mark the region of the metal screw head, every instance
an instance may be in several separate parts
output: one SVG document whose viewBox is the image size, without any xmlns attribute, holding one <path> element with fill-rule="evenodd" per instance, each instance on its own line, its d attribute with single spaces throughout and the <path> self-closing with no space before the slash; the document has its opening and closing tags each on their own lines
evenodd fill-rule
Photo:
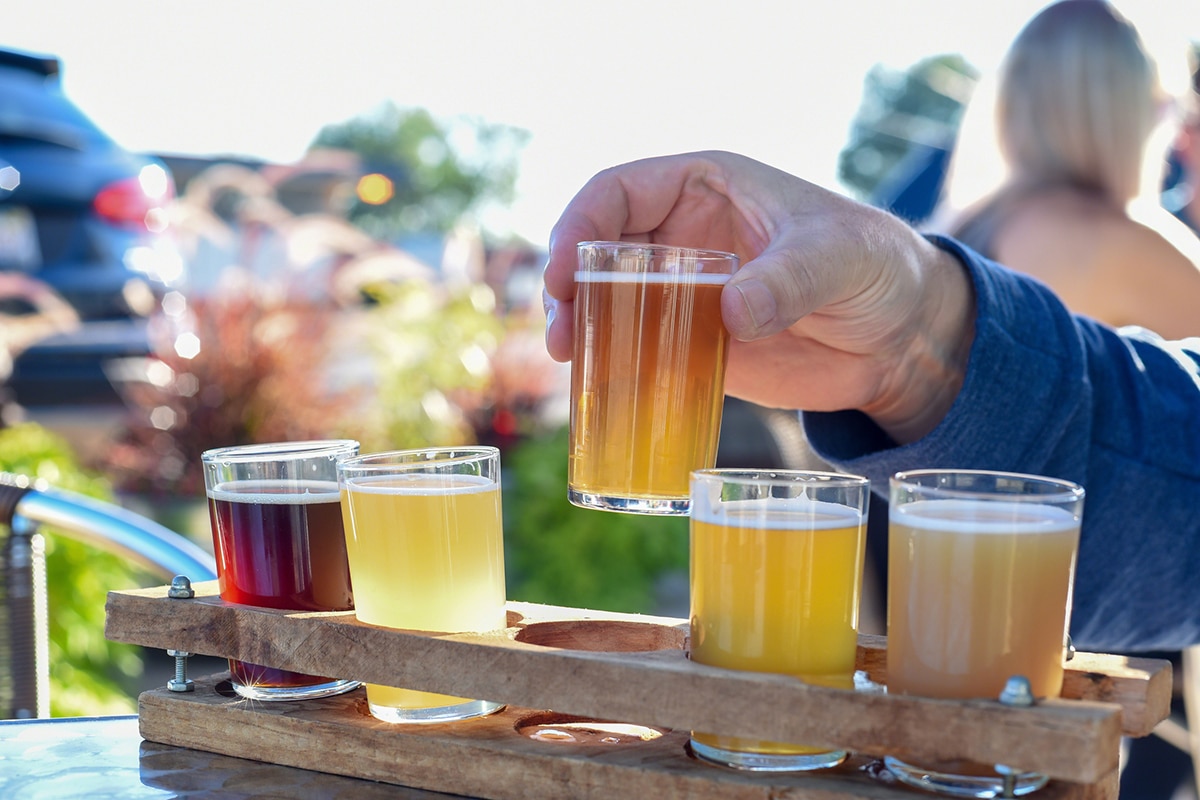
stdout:
<svg viewBox="0 0 1200 800">
<path fill-rule="evenodd" d="M 1016 675 L 1008 679 L 999 697 L 1000 703 L 1011 706 L 1030 706 L 1034 704 L 1034 698 L 1031 685 L 1027 677 Z"/>
<path fill-rule="evenodd" d="M 169 657 L 178 658 L 186 658 L 191 657 L 192 653 L 185 651 L 169 649 L 165 651 Z"/>
<path fill-rule="evenodd" d="M 194 598 L 195 594 L 188 578 L 182 575 L 177 575 L 172 580 L 168 593 L 168 597 L 174 599 L 189 599 Z"/>
</svg>

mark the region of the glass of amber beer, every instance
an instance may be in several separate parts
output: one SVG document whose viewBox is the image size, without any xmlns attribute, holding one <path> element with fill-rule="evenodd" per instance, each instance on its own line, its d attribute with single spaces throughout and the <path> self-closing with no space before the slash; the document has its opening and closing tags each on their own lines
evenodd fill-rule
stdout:
<svg viewBox="0 0 1200 800">
<path fill-rule="evenodd" d="M 299 611 L 340 611 L 354 608 L 342 521 L 336 466 L 338 459 L 356 455 L 360 444 L 352 440 L 323 440 L 238 446 L 208 450 L 202 456 L 221 598 L 232 603 Z M 359 681 L 315 676 L 230 660 L 233 689 L 244 698 L 259 700 L 292 700 L 329 696 L 358 687 Z"/>
<path fill-rule="evenodd" d="M 1074 571 L 1085 490 L 1072 482 L 1037 476 L 975 470 L 919 470 L 898 473 L 890 481 L 888 595 L 888 692 L 940 698 L 998 698 L 1012 675 L 1028 678 L 1035 698 L 1057 697 L 1061 693 Z M 1046 776 L 1009 767 L 963 763 L 914 765 L 889 757 L 884 761 L 901 782 L 961 797 L 994 797 L 1003 794 L 1006 778 L 1017 796 L 1036 790 L 1047 782 Z"/>
<path fill-rule="evenodd" d="M 691 659 L 699 663 L 738 670 L 791 675 L 812 684 L 852 689 L 865 547 L 869 484 L 863 477 L 822 472 L 715 469 L 694 472 L 691 481 L 692 508 L 690 525 Z M 834 767 L 847 757 L 844 750 L 694 731 L 689 746 L 698 758 L 726 766 L 755 771 L 786 772 Z"/>
<path fill-rule="evenodd" d="M 723 406 L 725 371 L 729 337 L 721 318 L 720 296 L 724 285 L 739 266 L 736 254 L 653 244 L 614 242 L 585 242 L 578 245 L 571 389 L 568 498 L 578 506 L 635 513 L 687 515 L 689 507 L 689 475 L 694 470 L 714 467 Z"/>
<path fill-rule="evenodd" d="M 365 623 L 400 629 L 445 633 L 482 632 L 504 629 L 507 623 L 502 527 L 499 450 L 480 446 L 402 451 L 362 456 L 339 463 L 338 472 L 350 567 L 355 584 L 357 618 Z M 367 683 L 369 712 L 378 719 L 399 723 L 445 722 L 490 714 L 504 707 L 500 703 Z"/>
</svg>

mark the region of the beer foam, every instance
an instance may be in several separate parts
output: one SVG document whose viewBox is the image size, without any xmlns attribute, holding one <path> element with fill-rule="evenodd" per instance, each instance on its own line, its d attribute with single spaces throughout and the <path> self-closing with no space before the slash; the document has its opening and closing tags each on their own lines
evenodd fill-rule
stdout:
<svg viewBox="0 0 1200 800">
<path fill-rule="evenodd" d="M 485 477 L 465 474 L 417 474 L 392 475 L 359 477 L 346 480 L 346 488 L 350 491 L 357 493 L 434 496 L 435 495 L 480 493 L 498 488 L 498 482 Z"/>
<path fill-rule="evenodd" d="M 647 273 L 599 271 L 576 271 L 575 276 L 576 283 L 587 283 L 666 284 L 689 283 L 707 285 L 722 285 L 730 280 L 731 274 L 720 274 L 689 272 Z"/>
<path fill-rule="evenodd" d="M 889 508 L 893 521 L 908 527 L 927 530 L 954 532 L 969 535 L 998 534 L 1030 534 L 1063 532 L 1079 527 L 1080 521 L 1068 510 L 1060 507 L 1036 503 L 997 501 L 975 501 L 961 498 L 941 501 L 919 501 Z"/>
<path fill-rule="evenodd" d="M 854 508 L 834 503 L 815 501 L 802 497 L 790 498 L 766 498 L 724 501 L 714 508 L 710 503 L 704 501 L 693 503 L 692 518 L 697 521 L 717 525 L 768 530 L 823 530 L 856 527 L 865 522 L 865 515 L 860 513 Z"/>
<path fill-rule="evenodd" d="M 303 480 L 274 480 L 265 479 L 229 482 L 219 484 L 206 492 L 209 498 L 225 502 L 270 505 L 301 505 L 334 502 L 340 502 L 340 494 L 337 483 L 333 481 Z"/>
</svg>

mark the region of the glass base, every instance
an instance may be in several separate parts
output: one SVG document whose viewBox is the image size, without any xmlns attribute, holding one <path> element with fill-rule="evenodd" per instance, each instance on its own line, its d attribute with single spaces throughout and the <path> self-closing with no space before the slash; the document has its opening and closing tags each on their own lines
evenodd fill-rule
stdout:
<svg viewBox="0 0 1200 800">
<path fill-rule="evenodd" d="M 625 513 L 655 515 L 686 516 L 690 514 L 691 501 L 687 497 L 679 498 L 616 497 L 577 490 L 568 487 L 568 499 L 574 505 L 585 508 Z"/>
<path fill-rule="evenodd" d="M 964 798 L 991 798 L 1026 795 L 1046 785 L 1048 777 L 1039 773 L 1016 771 L 1002 765 L 996 765 L 994 774 L 984 774 L 989 770 L 985 767 L 978 767 L 979 774 L 959 774 L 918 767 L 889 756 L 884 758 L 884 765 L 901 783 L 945 795 Z"/>
<path fill-rule="evenodd" d="M 416 724 L 451 722 L 489 715 L 502 710 L 505 704 L 479 700 L 470 700 L 452 705 L 418 708 L 398 708 L 368 702 L 369 711 L 374 718 L 391 723 Z"/>
<path fill-rule="evenodd" d="M 231 686 L 238 695 L 246 699 L 264 701 L 284 701 L 305 700 L 338 695 L 357 688 L 363 684 L 356 680 L 334 680 L 326 682 L 304 686 L 275 687 L 243 684 L 233 681 Z"/>
<path fill-rule="evenodd" d="M 688 743 L 692 752 L 699 759 L 722 766 L 753 772 L 795 772 L 831 768 L 840 764 L 847 758 L 847 751 L 839 750 L 800 754 L 770 754 L 728 750 L 698 742 L 695 738 L 691 738 Z"/>
</svg>

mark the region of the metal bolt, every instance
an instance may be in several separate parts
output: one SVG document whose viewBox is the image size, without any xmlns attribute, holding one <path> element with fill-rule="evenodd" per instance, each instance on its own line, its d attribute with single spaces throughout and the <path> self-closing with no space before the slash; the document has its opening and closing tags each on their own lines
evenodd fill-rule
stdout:
<svg viewBox="0 0 1200 800">
<path fill-rule="evenodd" d="M 1016 796 L 1016 786 L 1019 770 L 997 763 L 994 767 L 995 771 L 1003 777 L 1003 784 L 1000 796 L 1004 798 L 1012 798 Z"/>
<path fill-rule="evenodd" d="M 167 682 L 168 691 L 184 693 L 194 691 L 194 684 L 192 680 L 187 678 L 187 660 L 191 655 L 189 651 L 173 650 L 167 649 L 167 655 L 175 658 L 175 677 Z M 177 575 L 172 580 L 167 596 L 172 599 L 189 599 L 194 598 L 195 594 L 187 577 L 182 575 Z"/>
<path fill-rule="evenodd" d="M 187 659 L 192 655 L 189 651 L 167 650 L 167 655 L 175 658 L 175 677 L 167 682 L 167 690 L 174 692 L 194 692 L 194 682 L 186 677 L 187 667 Z"/>
<path fill-rule="evenodd" d="M 1006 683 L 999 697 L 999 702 L 1004 705 L 1022 707 L 1032 706 L 1035 701 L 1030 682 L 1025 676 L 1015 675 L 1007 679 Z M 1020 771 L 1004 765 L 997 764 L 993 767 L 1003 778 L 1003 788 L 1000 796 L 1006 798 L 1015 797 L 1016 783 Z"/>
<path fill-rule="evenodd" d="M 1008 679 L 999 697 L 1000 703 L 1010 706 L 1031 706 L 1035 702 L 1030 682 L 1025 676 L 1015 675 Z"/>
<path fill-rule="evenodd" d="M 177 575 L 172 580 L 168 593 L 168 597 L 172 599 L 190 599 L 195 597 L 195 593 L 188 577 L 181 575 Z"/>
</svg>

